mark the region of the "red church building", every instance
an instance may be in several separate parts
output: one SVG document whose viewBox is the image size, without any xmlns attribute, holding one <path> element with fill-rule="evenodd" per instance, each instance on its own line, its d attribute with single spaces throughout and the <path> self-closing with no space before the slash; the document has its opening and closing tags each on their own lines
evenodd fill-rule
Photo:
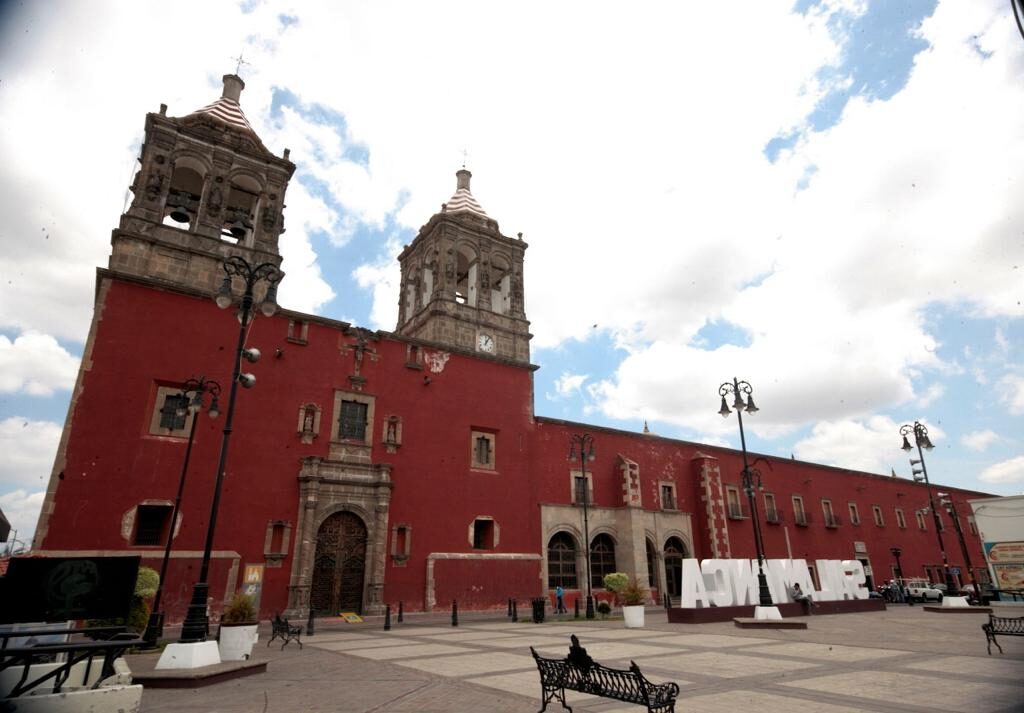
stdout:
<svg viewBox="0 0 1024 713">
<path fill-rule="evenodd" d="M 752 558 L 756 555 L 749 502 L 741 484 L 742 454 L 731 449 L 535 416 L 529 326 L 523 306 L 524 240 L 504 235 L 471 194 L 469 171 L 458 171 L 456 191 L 402 252 L 398 323 L 394 332 L 372 331 L 326 318 L 281 309 L 269 317 L 255 310 L 242 346 L 262 352 L 259 362 L 242 364 L 256 382 L 238 392 L 210 559 L 209 592 L 213 611 L 246 583 L 256 584 L 262 614 L 352 611 L 373 614 L 401 601 L 407 611 L 446 608 L 454 598 L 464 608 L 503 607 L 508 598 L 541 597 L 561 583 L 571 600 L 587 591 L 587 572 L 596 593 L 606 572 L 623 571 L 648 584 L 656 601 L 664 591 L 678 596 L 683 558 Z M 200 567 L 216 484 L 225 417 L 210 418 L 213 393 L 198 393 L 202 408 L 187 408 L 197 392 L 181 393 L 189 378 L 217 381 L 223 410 L 238 357 L 236 309 L 219 309 L 213 297 L 224 282 L 227 257 L 279 266 L 285 193 L 295 165 L 265 148 L 240 109 L 241 78 L 227 75 L 222 98 L 182 118 L 149 113 L 131 204 L 113 232 L 109 265 L 98 270 L 93 319 L 33 545 L 38 555 L 141 555 L 143 564 L 158 569 L 168 540 L 173 543 L 163 598 L 169 621 L 181 621 Z M 755 495 L 767 558 L 861 559 L 875 583 L 895 577 L 893 548 L 900 547 L 903 573 L 942 581 L 943 569 L 934 523 L 943 522 L 946 556 L 970 582 L 953 524 L 944 511 L 934 520 L 924 483 L 763 455 L 761 488 Z M 594 459 L 567 458 L 574 435 L 593 436 Z M 985 561 L 973 522 L 962 522 L 971 562 Z M 978 493 L 947 488 L 963 514 Z M 180 510 L 173 516 L 186 450 L 190 453 Z M 272 304 L 273 292 L 260 282 L 255 301 Z"/>
</svg>

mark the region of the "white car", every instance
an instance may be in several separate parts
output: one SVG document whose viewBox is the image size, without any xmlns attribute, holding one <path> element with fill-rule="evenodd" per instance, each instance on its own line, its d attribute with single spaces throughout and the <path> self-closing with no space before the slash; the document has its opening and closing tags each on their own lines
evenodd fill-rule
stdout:
<svg viewBox="0 0 1024 713">
<path fill-rule="evenodd" d="M 936 588 L 924 579 L 920 580 L 904 580 L 902 584 L 907 592 L 907 596 L 913 601 L 918 601 L 923 602 L 930 601 L 941 602 L 943 598 L 943 592 Z"/>
</svg>

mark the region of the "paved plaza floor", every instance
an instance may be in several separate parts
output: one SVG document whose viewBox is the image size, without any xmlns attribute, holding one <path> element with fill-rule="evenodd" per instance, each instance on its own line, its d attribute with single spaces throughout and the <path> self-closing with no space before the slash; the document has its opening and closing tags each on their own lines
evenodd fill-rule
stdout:
<svg viewBox="0 0 1024 713">
<path fill-rule="evenodd" d="M 927 613 L 922 607 L 897 606 L 882 612 L 807 617 L 808 630 L 740 629 L 730 623 L 668 624 L 663 610 L 649 609 L 644 629 L 625 629 L 621 621 L 549 620 L 543 624 L 513 623 L 503 616 L 464 616 L 457 628 L 439 616 L 408 616 L 386 633 L 379 618 L 359 624 L 319 623 L 313 637 L 303 637 L 304 649 L 291 644 L 282 651 L 277 641 L 268 649 L 269 627 L 263 628 L 253 658 L 269 662 L 265 673 L 195 689 L 144 689 L 142 713 L 367 712 L 534 713 L 540 709 L 540 681 L 528 646 L 548 656 L 565 656 L 573 633 L 596 661 L 614 667 L 627 667 L 632 659 L 653 682 L 675 681 L 681 688 L 676 711 L 710 713 L 793 713 L 946 712 L 1024 713 L 1024 637 L 1001 637 L 1004 653 L 988 655 L 981 626 L 987 615 Z M 640 707 L 569 692 L 566 698 L 576 713 L 623 713 L 644 710 Z M 154 655 L 129 656 L 133 671 L 153 668 Z M 1024 616 L 1024 607 L 1000 607 L 997 615 Z M 556 700 L 547 711 L 563 711 Z"/>
</svg>

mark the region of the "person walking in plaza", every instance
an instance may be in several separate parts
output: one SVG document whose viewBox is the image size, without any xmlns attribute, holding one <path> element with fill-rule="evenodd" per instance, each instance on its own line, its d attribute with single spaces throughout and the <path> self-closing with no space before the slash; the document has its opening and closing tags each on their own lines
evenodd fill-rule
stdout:
<svg viewBox="0 0 1024 713">
<path fill-rule="evenodd" d="M 560 614 L 562 613 L 566 613 L 567 611 L 564 605 L 564 590 L 561 584 L 557 585 L 555 590 L 556 600 L 556 613 Z"/>
</svg>

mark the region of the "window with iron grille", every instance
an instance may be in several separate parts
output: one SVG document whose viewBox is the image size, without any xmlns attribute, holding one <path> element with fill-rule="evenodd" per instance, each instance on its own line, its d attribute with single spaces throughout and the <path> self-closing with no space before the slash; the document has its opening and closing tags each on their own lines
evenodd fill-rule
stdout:
<svg viewBox="0 0 1024 713">
<path fill-rule="evenodd" d="M 859 525 L 860 523 L 859 509 L 857 503 L 851 502 L 848 505 L 850 521 L 851 525 Z"/>
<path fill-rule="evenodd" d="M 798 496 L 792 496 L 793 516 L 795 524 L 805 526 L 808 524 L 808 519 L 805 512 L 802 497 Z"/>
<path fill-rule="evenodd" d="M 585 477 L 579 474 L 574 474 L 573 479 L 573 504 L 582 505 L 585 501 L 588 505 L 592 504 L 592 496 L 590 492 L 590 479 L 589 474 Z"/>
<path fill-rule="evenodd" d="M 902 509 L 896 508 L 895 511 L 896 520 L 899 528 L 902 529 L 906 529 L 906 523 L 904 513 Z"/>
<path fill-rule="evenodd" d="M 160 428 L 164 428 L 172 430 L 182 430 L 185 426 L 187 415 L 188 399 L 187 395 L 180 393 L 172 393 L 165 396 L 164 403 L 160 412 Z"/>
<path fill-rule="evenodd" d="M 479 430 L 471 430 L 471 467 L 475 469 L 495 470 L 496 466 L 496 433 Z"/>
<path fill-rule="evenodd" d="M 577 589 L 576 559 L 575 544 L 571 536 L 564 532 L 558 532 L 550 540 L 548 546 L 548 588 L 554 588 L 560 585 L 566 589 Z"/>
<path fill-rule="evenodd" d="M 135 532 L 133 544 L 138 545 L 160 545 L 165 543 L 165 538 L 172 510 L 171 506 L 163 505 L 139 505 L 136 510 L 135 523 Z"/>
<path fill-rule="evenodd" d="M 927 530 L 924 514 L 922 511 L 918 511 L 915 513 L 918 526 L 919 530 Z"/>
<path fill-rule="evenodd" d="M 367 404 L 355 401 L 348 401 L 342 400 L 341 405 L 339 423 L 339 439 L 365 440 L 367 421 Z"/>
<path fill-rule="evenodd" d="M 781 514 L 777 507 L 774 494 L 770 493 L 765 493 L 763 494 L 766 517 L 766 522 L 771 523 L 779 523 L 781 520 Z"/>
<path fill-rule="evenodd" d="M 880 527 L 884 527 L 884 519 L 883 515 L 882 510 L 879 506 L 873 506 L 873 512 L 874 522 L 876 526 Z"/>
</svg>

